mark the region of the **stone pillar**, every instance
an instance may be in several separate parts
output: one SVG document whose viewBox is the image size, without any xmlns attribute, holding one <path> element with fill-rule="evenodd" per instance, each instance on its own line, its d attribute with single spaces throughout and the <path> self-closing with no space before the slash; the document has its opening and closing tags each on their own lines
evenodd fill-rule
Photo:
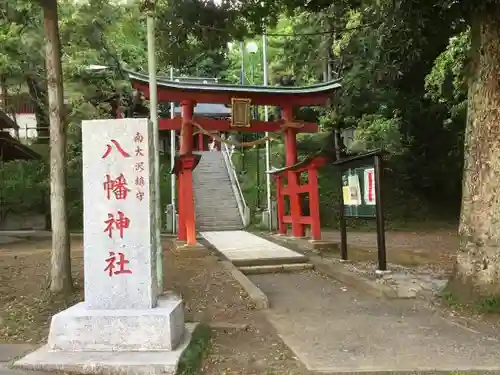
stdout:
<svg viewBox="0 0 500 375">
<path fill-rule="evenodd" d="M 300 185 L 299 176 L 295 171 L 288 171 L 287 176 L 291 215 L 292 219 L 292 235 L 295 237 L 304 237 L 305 235 L 304 225 L 300 223 L 301 212 L 300 197 L 298 193 L 298 189 Z M 295 165 L 298 161 L 297 157 L 296 136 L 296 129 L 292 128 L 287 128 L 285 131 L 285 150 L 286 168 Z M 283 107 L 283 117 L 286 123 L 293 121 L 293 107 Z"/>
<path fill-rule="evenodd" d="M 17 362 L 19 366 L 32 369 L 65 370 L 88 372 L 88 366 L 93 367 L 95 372 L 118 373 L 125 367 L 136 374 L 147 369 L 151 373 L 172 372 L 180 355 L 176 350 L 186 337 L 182 300 L 174 295 L 157 297 L 155 236 L 156 224 L 153 197 L 155 183 L 152 126 L 148 119 L 127 119 L 84 121 L 82 125 L 84 199 L 84 265 L 85 300 L 53 316 L 47 345 Z"/>
<path fill-rule="evenodd" d="M 156 274 L 149 271 L 156 268 L 156 254 L 151 236 L 155 231 L 154 198 L 154 154 L 151 133 L 147 120 L 123 120 L 110 125 L 102 125 L 101 129 L 94 123 L 84 123 L 82 131 L 84 214 L 84 246 L 85 274 L 93 276 L 85 279 L 85 302 L 88 309 L 111 309 L 134 308 L 148 309 L 156 306 L 156 297 L 153 289 L 156 282 Z M 100 268 L 104 268 L 102 272 L 95 272 Z M 135 128 L 126 123 L 135 124 Z"/>
</svg>

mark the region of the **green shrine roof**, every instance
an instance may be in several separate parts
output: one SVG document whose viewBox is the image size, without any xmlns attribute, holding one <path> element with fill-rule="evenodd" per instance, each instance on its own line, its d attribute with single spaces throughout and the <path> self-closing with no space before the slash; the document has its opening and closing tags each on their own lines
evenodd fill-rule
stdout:
<svg viewBox="0 0 500 375">
<path fill-rule="evenodd" d="M 186 82 L 176 82 L 164 77 L 157 77 L 157 88 L 184 90 L 188 91 L 213 92 L 233 92 L 261 94 L 310 94 L 315 94 L 333 91 L 341 87 L 340 79 L 310 86 L 292 87 L 255 86 L 247 85 L 222 84 Z M 149 76 L 145 74 L 129 71 L 125 71 L 131 80 L 149 85 Z"/>
</svg>

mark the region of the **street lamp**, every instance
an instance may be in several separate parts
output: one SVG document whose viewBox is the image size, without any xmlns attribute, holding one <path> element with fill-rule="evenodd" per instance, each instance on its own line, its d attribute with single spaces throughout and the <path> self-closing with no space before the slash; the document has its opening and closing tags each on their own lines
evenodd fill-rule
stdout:
<svg viewBox="0 0 500 375">
<path fill-rule="evenodd" d="M 255 78 L 254 58 L 258 51 L 258 44 L 254 41 L 250 41 L 252 42 L 247 43 L 246 49 L 251 56 L 250 61 L 251 75 L 252 85 L 256 85 Z M 256 179 L 257 183 L 256 190 L 257 195 L 256 198 L 256 208 L 260 210 L 260 188 L 261 190 L 260 181 L 260 150 L 259 145 L 255 145 L 256 151 Z M 253 106 L 253 119 L 256 120 L 258 119 L 258 110 L 256 106 Z M 257 140 L 259 134 L 257 132 Z"/>
<path fill-rule="evenodd" d="M 255 55 L 258 51 L 258 46 L 256 42 L 252 41 L 248 43 L 247 43 L 246 47 L 247 51 L 250 55 L 251 56 L 250 61 L 251 75 L 252 85 L 255 85 L 254 58 Z"/>
<path fill-rule="evenodd" d="M 254 54 L 258 52 L 258 46 L 256 42 L 252 41 L 248 43 L 247 44 L 247 50 L 250 54 Z"/>
</svg>

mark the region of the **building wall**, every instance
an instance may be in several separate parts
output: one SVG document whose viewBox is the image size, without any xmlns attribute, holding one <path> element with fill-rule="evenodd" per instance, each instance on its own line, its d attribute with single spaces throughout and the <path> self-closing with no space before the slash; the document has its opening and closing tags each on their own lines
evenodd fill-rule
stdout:
<svg viewBox="0 0 500 375">
<path fill-rule="evenodd" d="M 26 144 L 30 144 L 37 136 L 36 118 L 34 114 L 17 114 L 15 119 L 19 127 L 18 133 L 21 143 Z M 17 136 L 15 129 L 10 131 L 13 136 Z"/>
</svg>

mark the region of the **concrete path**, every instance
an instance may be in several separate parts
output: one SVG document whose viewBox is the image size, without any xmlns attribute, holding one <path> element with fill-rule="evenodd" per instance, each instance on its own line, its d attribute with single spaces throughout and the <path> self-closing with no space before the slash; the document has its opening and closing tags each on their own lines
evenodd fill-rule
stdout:
<svg viewBox="0 0 500 375">
<path fill-rule="evenodd" d="M 413 300 L 383 300 L 360 293 L 313 271 L 299 273 L 249 276 L 268 296 L 270 304 L 268 316 L 282 338 L 309 370 L 334 373 L 391 371 L 396 372 L 423 371 L 490 371 L 500 370 L 500 340 L 496 337 L 489 337 L 444 318 L 421 301 Z"/>
<path fill-rule="evenodd" d="M 10 366 L 11 362 L 20 357 L 36 349 L 37 347 L 36 345 L 24 344 L 0 344 L 0 375 L 47 375 L 47 372 L 39 372 L 16 369 L 12 369 Z"/>
<path fill-rule="evenodd" d="M 254 265 L 296 263 L 307 261 L 307 257 L 303 255 L 269 241 L 251 233 L 244 231 L 214 231 L 212 232 L 201 232 L 202 237 L 206 240 L 234 264 L 239 266 L 250 265 Z"/>
</svg>

